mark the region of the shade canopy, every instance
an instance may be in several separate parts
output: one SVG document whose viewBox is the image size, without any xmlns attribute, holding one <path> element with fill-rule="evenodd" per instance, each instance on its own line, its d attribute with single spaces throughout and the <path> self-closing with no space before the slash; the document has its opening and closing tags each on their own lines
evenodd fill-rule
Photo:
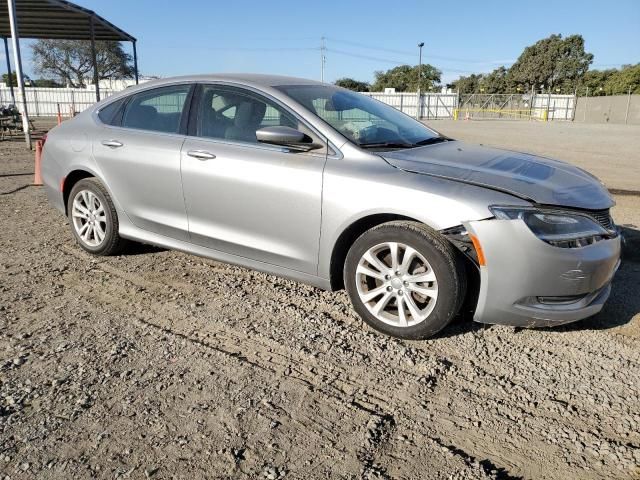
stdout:
<svg viewBox="0 0 640 480">
<path fill-rule="evenodd" d="M 44 39 L 92 40 L 91 24 L 93 23 L 93 38 L 97 41 L 136 41 L 135 37 L 125 32 L 92 11 L 64 0 L 15 0 L 18 33 L 21 38 Z M 0 0 L 0 37 L 11 37 L 10 23 L 8 14 L 8 0 Z"/>
<path fill-rule="evenodd" d="M 19 42 L 20 38 L 41 39 L 90 40 L 93 69 L 93 82 L 95 86 L 96 101 L 100 101 L 100 93 L 98 67 L 95 41 L 131 41 L 133 48 L 134 72 L 136 84 L 138 83 L 138 73 L 136 39 L 92 11 L 65 0 L 0 0 L 0 36 L 4 43 L 9 86 L 14 105 L 16 98 L 11 81 L 11 67 L 8 52 L 7 39 L 11 36 L 18 87 L 21 94 L 21 111 L 23 128 L 27 145 L 31 148 L 31 141 L 21 59 Z"/>
</svg>

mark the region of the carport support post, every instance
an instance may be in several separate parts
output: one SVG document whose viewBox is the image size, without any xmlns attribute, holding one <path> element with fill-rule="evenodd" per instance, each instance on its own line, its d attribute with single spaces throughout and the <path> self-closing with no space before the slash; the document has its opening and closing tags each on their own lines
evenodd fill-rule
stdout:
<svg viewBox="0 0 640 480">
<path fill-rule="evenodd" d="M 94 81 L 96 92 L 96 102 L 100 102 L 99 78 L 98 73 L 97 58 L 96 53 L 95 42 L 94 21 L 92 15 L 90 18 L 90 31 L 91 51 L 93 66 L 93 73 Z"/>
<path fill-rule="evenodd" d="M 132 41 L 133 50 L 134 70 L 135 80 L 136 86 L 139 82 L 138 63 L 137 59 L 137 55 L 136 40 Z"/>
<path fill-rule="evenodd" d="M 26 143 L 30 150 L 32 148 L 31 137 L 29 129 L 29 124 L 24 84 L 22 73 L 22 67 L 19 44 L 15 4 L 15 0 L 7 0 L 12 40 L 12 45 L 14 53 L 14 63 L 16 70 L 16 74 L 18 86 L 21 93 L 22 113 L 22 125 Z"/>
<path fill-rule="evenodd" d="M 7 80 L 10 90 L 12 102 L 15 106 L 15 96 L 12 79 L 12 74 L 10 62 L 7 37 L 3 37 L 4 43 L 4 47 L 8 78 Z"/>
</svg>

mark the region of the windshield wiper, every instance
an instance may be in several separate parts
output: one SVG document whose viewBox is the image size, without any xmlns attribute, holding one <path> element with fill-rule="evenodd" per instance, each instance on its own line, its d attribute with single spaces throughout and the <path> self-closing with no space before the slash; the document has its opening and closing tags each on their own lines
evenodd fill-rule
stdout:
<svg viewBox="0 0 640 480">
<path fill-rule="evenodd" d="M 359 144 L 360 147 L 365 149 L 370 148 L 412 148 L 417 146 L 417 144 L 406 143 L 396 142 L 374 142 L 370 143 Z"/>
<path fill-rule="evenodd" d="M 430 145 L 443 142 L 452 141 L 452 139 L 444 136 L 435 136 L 437 137 L 433 137 L 425 139 L 415 143 L 416 146 L 421 146 Z"/>
</svg>

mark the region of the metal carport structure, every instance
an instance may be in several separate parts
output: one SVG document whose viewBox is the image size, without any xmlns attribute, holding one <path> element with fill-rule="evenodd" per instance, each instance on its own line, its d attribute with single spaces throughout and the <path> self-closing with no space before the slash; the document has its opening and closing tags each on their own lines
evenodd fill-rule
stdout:
<svg viewBox="0 0 640 480">
<path fill-rule="evenodd" d="M 15 97 L 11 80 L 11 71 L 7 40 L 11 37 L 18 87 L 21 93 L 22 105 L 22 119 L 26 142 L 31 149 L 31 139 L 29 131 L 28 116 L 24 87 L 22 65 L 19 42 L 20 37 L 32 39 L 90 40 L 93 60 L 93 74 L 96 91 L 96 101 L 100 100 L 99 80 L 95 45 L 95 41 L 131 41 L 133 48 L 135 82 L 138 83 L 138 74 L 136 38 L 117 27 L 91 10 L 82 7 L 65 0 L 0 0 L 0 12 L 7 12 L 6 16 L 0 14 L 0 35 L 3 39 L 11 94 L 15 104 Z"/>
</svg>

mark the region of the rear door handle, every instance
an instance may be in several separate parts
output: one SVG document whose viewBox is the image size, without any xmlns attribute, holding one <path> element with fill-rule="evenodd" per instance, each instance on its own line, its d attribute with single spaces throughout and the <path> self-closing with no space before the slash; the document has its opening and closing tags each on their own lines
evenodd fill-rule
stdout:
<svg viewBox="0 0 640 480">
<path fill-rule="evenodd" d="M 196 158 L 200 160 L 206 160 L 215 159 L 216 157 L 215 155 L 207 151 L 201 150 L 191 150 L 187 152 L 187 155 Z"/>
<path fill-rule="evenodd" d="M 124 144 L 120 142 L 112 139 L 113 140 L 104 140 L 100 143 L 102 143 L 102 145 L 112 148 L 116 148 L 124 146 L 122 145 Z"/>
</svg>

